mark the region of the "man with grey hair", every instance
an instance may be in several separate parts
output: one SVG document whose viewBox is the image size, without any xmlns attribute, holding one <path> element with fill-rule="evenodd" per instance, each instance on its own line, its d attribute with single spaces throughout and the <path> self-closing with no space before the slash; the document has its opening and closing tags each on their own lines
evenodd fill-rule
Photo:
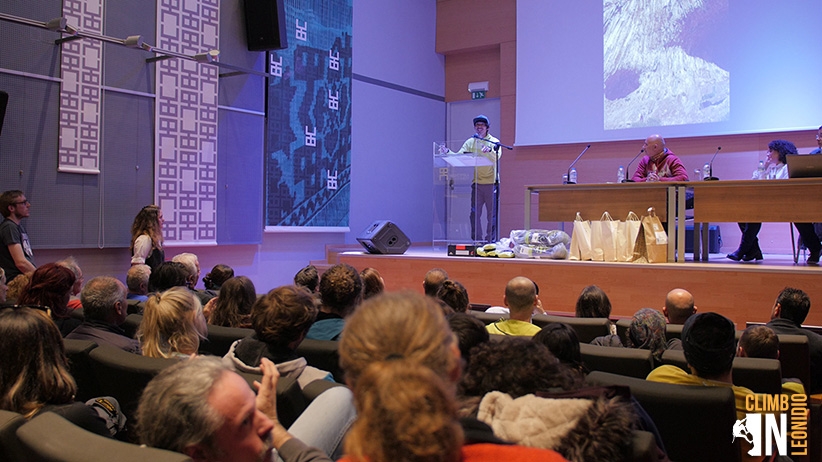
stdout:
<svg viewBox="0 0 822 462">
<path fill-rule="evenodd" d="M 309 447 L 290 433 L 277 421 L 276 406 L 276 387 L 279 376 L 276 366 L 266 358 L 261 361 L 262 379 L 254 385 L 259 389 L 256 396 L 243 378 L 232 370 L 230 363 L 213 357 L 200 356 L 177 363 L 161 372 L 144 388 L 137 411 L 137 432 L 140 443 L 153 447 L 179 452 L 187 455 L 196 461 L 213 461 L 258 462 L 272 460 L 273 448 L 285 462 L 298 460 L 331 461 L 329 457 L 318 449 Z M 317 400 L 324 399 L 325 392 Z"/>
<path fill-rule="evenodd" d="M 523 336 L 532 336 L 541 331 L 539 327 L 531 323 L 532 314 L 541 307 L 534 282 L 528 278 L 520 276 L 512 279 L 506 284 L 504 299 L 504 303 L 509 309 L 510 314 L 508 320 L 502 320 L 489 324 L 486 328 L 489 334 Z"/>
<path fill-rule="evenodd" d="M 145 302 L 147 299 L 149 278 L 151 273 L 151 269 L 148 265 L 142 264 L 138 264 L 130 267 L 127 273 L 126 279 L 126 283 L 128 291 L 127 298 L 129 300 L 135 300 L 138 302 Z"/>
<path fill-rule="evenodd" d="M 81 293 L 81 301 L 83 305 L 84 322 L 68 335 L 67 339 L 89 340 L 101 345 L 110 345 L 135 354 L 141 354 L 140 344 L 137 340 L 129 338 L 119 326 L 124 322 L 128 312 L 128 307 L 126 297 L 126 289 L 122 282 L 112 277 L 103 276 L 94 278 L 88 282 Z"/>
<path fill-rule="evenodd" d="M 200 278 L 200 265 L 197 255 L 190 253 L 182 253 L 173 257 L 171 261 L 181 263 L 186 267 L 187 272 L 186 283 L 187 287 L 198 297 L 204 307 L 216 294 L 205 291 L 196 290 L 195 287 Z"/>
</svg>

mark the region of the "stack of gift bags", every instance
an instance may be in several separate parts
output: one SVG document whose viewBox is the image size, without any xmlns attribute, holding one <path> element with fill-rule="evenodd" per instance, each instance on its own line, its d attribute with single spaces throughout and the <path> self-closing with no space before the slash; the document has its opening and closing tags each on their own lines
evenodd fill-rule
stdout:
<svg viewBox="0 0 822 462">
<path fill-rule="evenodd" d="M 585 221 L 578 212 L 575 218 L 568 259 L 573 260 L 620 262 L 657 263 L 667 262 L 667 235 L 660 220 L 656 215 L 654 208 L 648 208 L 648 214 L 640 219 L 634 212 L 630 212 L 624 221 L 614 220 L 608 212 L 604 213 L 599 221 Z"/>
</svg>

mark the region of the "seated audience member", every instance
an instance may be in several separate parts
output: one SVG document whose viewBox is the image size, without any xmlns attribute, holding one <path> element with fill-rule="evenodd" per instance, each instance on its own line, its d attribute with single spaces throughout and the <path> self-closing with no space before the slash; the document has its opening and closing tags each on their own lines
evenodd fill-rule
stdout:
<svg viewBox="0 0 822 462">
<path fill-rule="evenodd" d="M 582 361 L 578 336 L 572 327 L 564 323 L 558 323 L 554 322 L 545 326 L 531 339 L 535 342 L 545 345 L 549 350 L 560 362 L 579 374 L 580 378 L 584 377 L 588 372 Z"/>
<path fill-rule="evenodd" d="M 443 282 L 449 278 L 448 274 L 444 269 L 438 268 L 433 268 L 425 274 L 423 282 L 423 287 L 425 295 L 436 298 L 439 289 Z"/>
<path fill-rule="evenodd" d="M 358 417 L 345 440 L 345 455 L 343 462 L 407 461 L 412 462 L 420 461 L 435 462 L 518 460 L 565 461 L 563 457 L 553 451 L 518 446 L 489 444 L 464 444 L 465 436 L 458 417 L 453 387 L 428 368 L 419 366 L 411 361 L 400 358 L 371 364 L 363 371 L 353 391 Z"/>
<path fill-rule="evenodd" d="M 494 314 L 510 314 L 509 308 L 502 306 L 489 306 L 485 311 L 485 313 Z M 534 281 L 535 290 L 537 297 L 537 304 L 534 310 L 534 314 L 547 314 L 542 305 L 541 299 L 539 299 L 539 288 L 538 284 Z"/>
<path fill-rule="evenodd" d="M 151 273 L 151 269 L 148 265 L 142 264 L 132 265 L 127 273 L 126 279 L 126 283 L 128 291 L 127 298 L 129 300 L 134 300 L 137 302 L 145 302 L 148 297 L 147 295 L 149 291 L 149 280 Z"/>
<path fill-rule="evenodd" d="M 661 357 L 666 348 L 666 324 L 664 316 L 658 311 L 650 308 L 643 308 L 636 312 L 632 319 L 631 323 L 628 330 L 626 347 L 631 348 L 650 350 L 655 360 L 661 363 Z"/>
<path fill-rule="evenodd" d="M 71 290 L 70 299 L 66 306 L 71 310 L 82 308 L 82 305 L 78 297 L 82 289 L 84 281 L 83 273 L 77 261 L 72 255 L 62 260 L 56 262 L 56 264 L 66 267 L 75 275 L 75 282 Z"/>
<path fill-rule="evenodd" d="M 330 268 L 323 273 L 320 283 L 321 306 L 315 322 L 308 331 L 307 338 L 317 340 L 338 340 L 345 323 L 345 318 L 349 316 L 361 301 L 363 285 L 359 273 L 352 266 L 345 264 L 338 264 Z"/>
<path fill-rule="evenodd" d="M 21 305 L 36 305 L 46 307 L 51 310 L 51 316 L 63 336 L 67 335 L 83 321 L 70 316 L 70 311 L 67 305 L 75 280 L 74 274 L 66 267 L 52 263 L 47 263 L 34 271 L 28 284 L 23 288 L 17 301 Z"/>
<path fill-rule="evenodd" d="M 143 356 L 159 358 L 184 358 L 197 353 L 201 341 L 207 337 L 207 328 L 206 323 L 199 300 L 186 287 L 174 287 L 169 290 L 151 295 L 146 302 L 142 321 L 138 330 L 137 337 L 140 342 Z"/>
<path fill-rule="evenodd" d="M 625 343 L 616 335 L 611 335 L 598 337 L 591 342 L 591 344 L 603 346 L 623 347 L 641 349 L 651 350 L 655 360 L 661 363 L 661 357 L 666 348 L 666 337 L 665 333 L 666 325 L 664 316 L 658 311 L 650 308 L 643 308 L 636 312 L 632 318 L 627 334 Z"/>
<path fill-rule="evenodd" d="M 106 422 L 92 407 L 74 400 L 77 390 L 76 383 L 69 371 L 62 338 L 56 326 L 43 311 L 22 307 L 0 309 L 0 395 L 0 409 L 18 413 L 29 419 L 43 412 L 54 412 L 85 430 L 104 436 L 112 436 Z M 113 398 L 108 404 L 117 405 Z"/>
<path fill-rule="evenodd" d="M 803 335 L 808 338 L 811 377 L 810 394 L 822 393 L 822 336 L 801 327 L 809 312 L 811 305 L 810 299 L 804 291 L 789 287 L 781 291 L 776 300 L 771 315 L 771 319 L 766 325 L 772 329 L 777 334 Z"/>
<path fill-rule="evenodd" d="M 188 272 L 185 266 L 180 262 L 167 261 L 159 264 L 156 268 L 152 270 L 149 278 L 148 289 L 150 294 L 153 293 L 162 292 L 174 287 L 186 287 L 186 279 Z"/>
<path fill-rule="evenodd" d="M 294 284 L 305 288 L 313 294 L 317 293 L 319 289 L 320 277 L 316 267 L 312 265 L 308 265 L 296 273 L 294 277 Z"/>
<path fill-rule="evenodd" d="M 739 338 L 736 354 L 739 357 L 764 358 L 767 359 L 779 359 L 779 339 L 776 333 L 769 327 L 762 325 L 748 327 Z M 782 378 L 782 390 L 783 394 L 805 394 L 804 388 L 800 380 L 793 378 Z"/>
<path fill-rule="evenodd" d="M 161 371 L 146 387 L 141 396 L 137 412 L 137 431 L 140 444 L 186 454 L 195 461 L 214 462 L 229 460 L 236 462 L 269 462 L 272 458 L 274 448 L 285 462 L 298 461 L 331 461 L 329 457 L 317 449 L 308 447 L 287 431 L 277 419 L 276 402 L 277 368 L 264 357 L 261 364 L 263 376 L 256 396 L 245 380 L 235 372 L 229 363 L 213 357 L 199 356 L 178 363 Z M 323 400 L 326 394 L 333 395 L 329 389 L 316 400 Z M 344 387 L 338 387 L 341 391 L 348 392 Z"/>
<path fill-rule="evenodd" d="M 591 399 L 575 399 L 586 395 L 573 396 L 568 399 L 550 393 L 577 390 L 580 384 L 571 372 L 556 359 L 544 345 L 525 338 L 507 337 L 497 342 L 490 342 L 474 348 L 472 361 L 464 372 L 458 391 L 464 398 L 462 412 L 476 413 L 478 418 L 492 427 L 497 436 L 519 444 L 555 450 L 570 460 L 625 460 L 630 451 L 631 433 L 637 421 L 629 402 L 598 395 Z M 538 396 L 552 397 L 547 399 Z"/>
<path fill-rule="evenodd" d="M 667 324 L 675 324 L 679 325 L 684 324 L 688 318 L 697 312 L 697 308 L 694 303 L 693 295 L 685 289 L 676 288 L 670 291 L 667 295 L 662 311 L 666 319 Z M 667 349 L 682 350 L 681 340 L 676 338 L 672 338 L 667 341 Z"/>
<path fill-rule="evenodd" d="M 252 307 L 257 300 L 256 289 L 253 283 L 247 276 L 237 276 L 229 279 L 223 283 L 219 295 L 208 302 L 203 310 L 209 324 L 218 326 L 247 328 L 251 327 L 251 313 Z"/>
<path fill-rule="evenodd" d="M 591 285 L 584 288 L 577 299 L 575 310 L 575 316 L 578 318 L 610 318 L 612 306 L 610 301 L 606 293 L 602 289 L 595 285 Z M 610 326 L 610 335 L 616 335 L 616 325 L 612 322 Z"/>
<path fill-rule="evenodd" d="M 216 293 L 220 290 L 223 283 L 234 276 L 234 271 L 230 266 L 222 264 L 217 264 L 212 269 L 212 270 L 203 277 L 204 286 L 208 292 L 209 291 Z"/>
<path fill-rule="evenodd" d="M 497 321 L 486 326 L 489 333 L 499 335 L 532 336 L 541 329 L 530 322 L 538 303 L 535 283 L 526 277 L 515 277 L 507 283 L 504 296 L 504 303 L 510 310 L 509 319 Z"/>
<path fill-rule="evenodd" d="M 7 304 L 12 304 L 17 303 L 20 295 L 25 287 L 29 284 L 33 271 L 31 272 L 20 274 L 7 284 L 6 300 Z"/>
<path fill-rule="evenodd" d="M 466 313 L 470 308 L 470 304 L 467 290 L 465 288 L 460 282 L 448 279 L 442 282 L 437 292 L 436 297 L 447 305 L 457 313 Z"/>
<path fill-rule="evenodd" d="M 365 300 L 381 293 L 385 291 L 385 286 L 384 281 L 379 272 L 373 268 L 369 267 L 361 271 L 360 275 L 363 282 L 363 300 Z"/>
<path fill-rule="evenodd" d="M 0 266 L 0 305 L 6 303 L 7 299 L 8 285 L 7 287 L 6 280 L 5 271 Z"/>
<path fill-rule="evenodd" d="M 89 340 L 101 345 L 110 345 L 135 354 L 141 354 L 140 345 L 137 340 L 129 338 L 120 326 L 125 320 L 128 314 L 128 306 L 126 298 L 126 288 L 120 281 L 112 277 L 101 276 L 94 278 L 88 282 L 81 293 L 84 317 L 84 322 L 65 337 L 68 339 Z"/>
<path fill-rule="evenodd" d="M 683 350 L 691 373 L 689 373 L 674 365 L 663 365 L 656 368 L 648 375 L 647 380 L 659 382 L 688 385 L 723 387 L 731 388 L 736 396 L 737 413 L 740 419 L 745 417 L 746 412 L 745 397 L 754 393 L 749 389 L 733 385 L 732 380 L 732 366 L 736 351 L 735 328 L 732 322 L 720 314 L 709 312 L 695 314 L 688 319 L 683 327 L 682 336 Z"/>
<path fill-rule="evenodd" d="M 171 261 L 182 263 L 186 269 L 186 285 L 198 298 L 203 306 L 204 305 L 217 294 L 212 291 L 197 290 L 196 285 L 200 278 L 200 274 L 201 270 L 198 258 L 194 253 L 182 253 L 173 257 Z"/>
<path fill-rule="evenodd" d="M 307 365 L 306 359 L 296 354 L 296 349 L 303 340 L 317 313 L 315 299 L 307 290 L 294 286 L 283 286 L 272 290 L 256 302 L 252 309 L 251 318 L 254 334 L 232 344 L 226 358 L 231 359 L 237 369 L 244 372 L 260 373 L 260 363 L 262 358 L 267 358 L 275 364 L 281 377 L 294 377 L 303 388 L 313 381 L 322 379 L 334 381 L 330 373 Z"/>
<path fill-rule="evenodd" d="M 463 362 L 463 366 L 467 365 L 470 361 L 470 352 L 473 347 L 479 344 L 489 341 L 489 334 L 485 327 L 484 323 L 475 317 L 466 313 L 454 313 L 446 318 L 451 329 L 457 337 L 459 348 Z"/>
</svg>

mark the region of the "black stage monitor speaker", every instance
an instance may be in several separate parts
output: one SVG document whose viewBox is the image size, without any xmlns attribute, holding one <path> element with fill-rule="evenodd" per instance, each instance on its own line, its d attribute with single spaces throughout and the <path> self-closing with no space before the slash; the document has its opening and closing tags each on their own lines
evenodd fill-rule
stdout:
<svg viewBox="0 0 822 462">
<path fill-rule="evenodd" d="M 385 220 L 379 220 L 374 222 L 365 230 L 360 235 L 357 240 L 369 253 L 376 254 L 403 254 L 410 247 L 411 243 L 408 237 L 392 222 Z"/>
<path fill-rule="evenodd" d="M 2 133 L 2 129 L 8 101 L 8 93 L 4 91 L 0 91 L 0 134 Z"/>
<path fill-rule="evenodd" d="M 283 49 L 287 47 L 284 5 L 284 0 L 244 0 L 247 43 L 248 51 L 262 51 Z"/>
</svg>

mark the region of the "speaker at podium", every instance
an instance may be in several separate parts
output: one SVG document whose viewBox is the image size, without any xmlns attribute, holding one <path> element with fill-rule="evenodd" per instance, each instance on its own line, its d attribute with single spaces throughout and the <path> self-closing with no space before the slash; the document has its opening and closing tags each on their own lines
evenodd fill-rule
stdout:
<svg viewBox="0 0 822 462">
<path fill-rule="evenodd" d="M 379 220 L 374 222 L 361 233 L 357 240 L 370 254 L 404 254 L 411 244 L 409 238 L 401 231 L 397 225 L 390 221 L 384 220 Z"/>
</svg>

